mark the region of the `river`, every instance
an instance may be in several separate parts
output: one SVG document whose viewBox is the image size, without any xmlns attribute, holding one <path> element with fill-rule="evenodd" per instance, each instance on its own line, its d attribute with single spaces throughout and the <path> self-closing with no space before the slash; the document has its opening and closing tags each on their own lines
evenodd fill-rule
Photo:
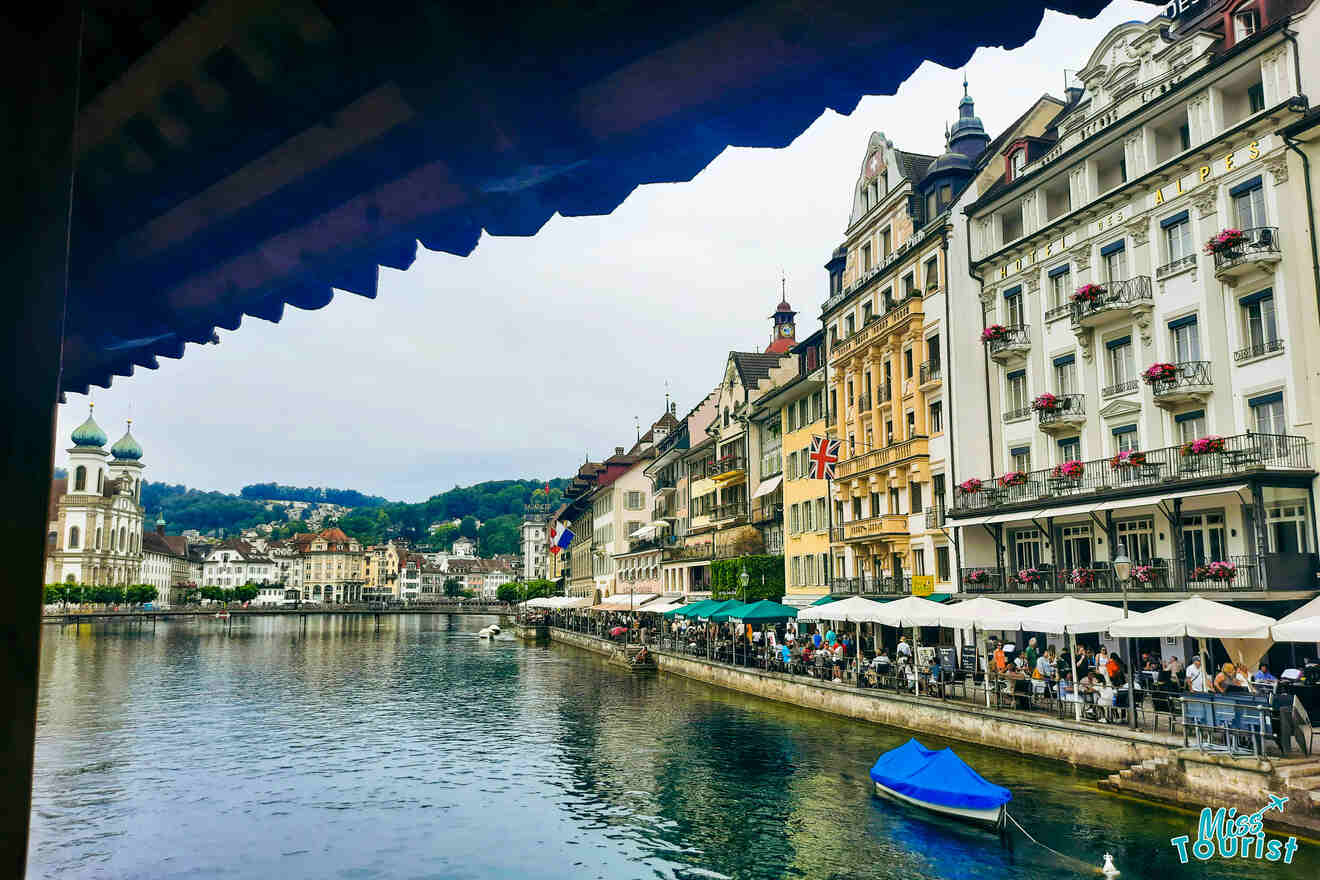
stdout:
<svg viewBox="0 0 1320 880">
<path fill-rule="evenodd" d="M 906 740 L 904 733 L 749 698 L 676 677 L 636 678 L 574 648 L 476 639 L 487 618 L 418 615 L 371 618 L 251 619 L 227 627 L 212 619 L 147 626 L 48 627 L 44 630 L 29 877 L 47 878 L 718 878 L 1052 878 L 1080 876 L 1110 851 L 1125 879 L 1320 877 L 1320 844 L 1302 841 L 1292 866 L 1214 861 L 1180 866 L 1169 838 L 1194 833 L 1195 816 L 1101 794 L 1093 786 L 1098 773 L 960 744 L 955 747 L 982 775 L 1013 790 L 1012 814 L 1039 840 L 1082 861 L 1062 860 L 1020 838 L 1009 848 L 991 835 L 930 822 L 872 796 L 867 770 L 878 754 Z"/>
</svg>

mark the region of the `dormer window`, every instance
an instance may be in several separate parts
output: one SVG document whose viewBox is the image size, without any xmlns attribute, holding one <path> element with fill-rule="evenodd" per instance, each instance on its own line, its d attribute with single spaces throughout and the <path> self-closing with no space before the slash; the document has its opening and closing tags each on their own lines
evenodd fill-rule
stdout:
<svg viewBox="0 0 1320 880">
<path fill-rule="evenodd" d="M 1255 4 L 1251 3 L 1240 9 L 1235 13 L 1233 20 L 1235 41 L 1241 41 L 1249 38 L 1260 30 L 1260 18 L 1259 11 L 1255 8 Z"/>
<path fill-rule="evenodd" d="M 1022 173 L 1026 164 L 1026 153 L 1025 146 L 1014 152 L 1011 157 L 1011 179 L 1016 180 Z"/>
</svg>

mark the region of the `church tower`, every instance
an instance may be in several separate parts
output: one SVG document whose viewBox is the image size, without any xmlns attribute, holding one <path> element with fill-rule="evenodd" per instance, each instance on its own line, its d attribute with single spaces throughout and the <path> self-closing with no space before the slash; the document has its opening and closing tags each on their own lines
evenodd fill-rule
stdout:
<svg viewBox="0 0 1320 880">
<path fill-rule="evenodd" d="M 796 344 L 796 332 L 795 317 L 797 313 L 792 308 L 785 299 L 781 300 L 771 317 L 772 323 L 772 341 L 764 352 L 770 354 L 784 354 Z"/>
</svg>

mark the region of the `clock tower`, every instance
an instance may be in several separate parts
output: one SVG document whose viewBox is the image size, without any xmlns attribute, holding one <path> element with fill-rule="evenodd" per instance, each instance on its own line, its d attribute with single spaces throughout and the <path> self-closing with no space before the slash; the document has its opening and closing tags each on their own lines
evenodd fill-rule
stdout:
<svg viewBox="0 0 1320 880">
<path fill-rule="evenodd" d="M 772 340 L 765 353 L 778 354 L 785 353 L 796 344 L 795 312 L 785 299 L 781 300 L 771 318 L 772 322 Z"/>
</svg>

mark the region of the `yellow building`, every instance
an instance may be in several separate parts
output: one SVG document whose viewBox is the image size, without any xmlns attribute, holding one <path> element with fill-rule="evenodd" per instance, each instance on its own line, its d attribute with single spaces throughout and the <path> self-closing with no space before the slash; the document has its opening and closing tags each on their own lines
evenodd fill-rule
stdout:
<svg viewBox="0 0 1320 880">
<path fill-rule="evenodd" d="M 400 554 L 392 542 L 384 545 L 373 545 L 366 550 L 364 557 L 364 572 L 363 595 L 365 599 L 399 598 L 399 576 Z"/>
<path fill-rule="evenodd" d="M 796 361 L 797 375 L 758 399 L 753 421 L 761 417 L 778 421 L 782 438 L 782 518 L 784 538 L 785 604 L 806 606 L 829 593 L 829 514 L 825 480 L 811 479 L 808 457 L 813 436 L 826 436 L 825 381 L 825 335 L 823 329 L 789 350 Z"/>
<path fill-rule="evenodd" d="M 357 602 L 363 598 L 364 556 L 360 543 L 337 528 L 329 528 L 315 534 L 300 533 L 292 538 L 304 561 L 303 594 L 309 601 L 331 603 Z"/>
</svg>

